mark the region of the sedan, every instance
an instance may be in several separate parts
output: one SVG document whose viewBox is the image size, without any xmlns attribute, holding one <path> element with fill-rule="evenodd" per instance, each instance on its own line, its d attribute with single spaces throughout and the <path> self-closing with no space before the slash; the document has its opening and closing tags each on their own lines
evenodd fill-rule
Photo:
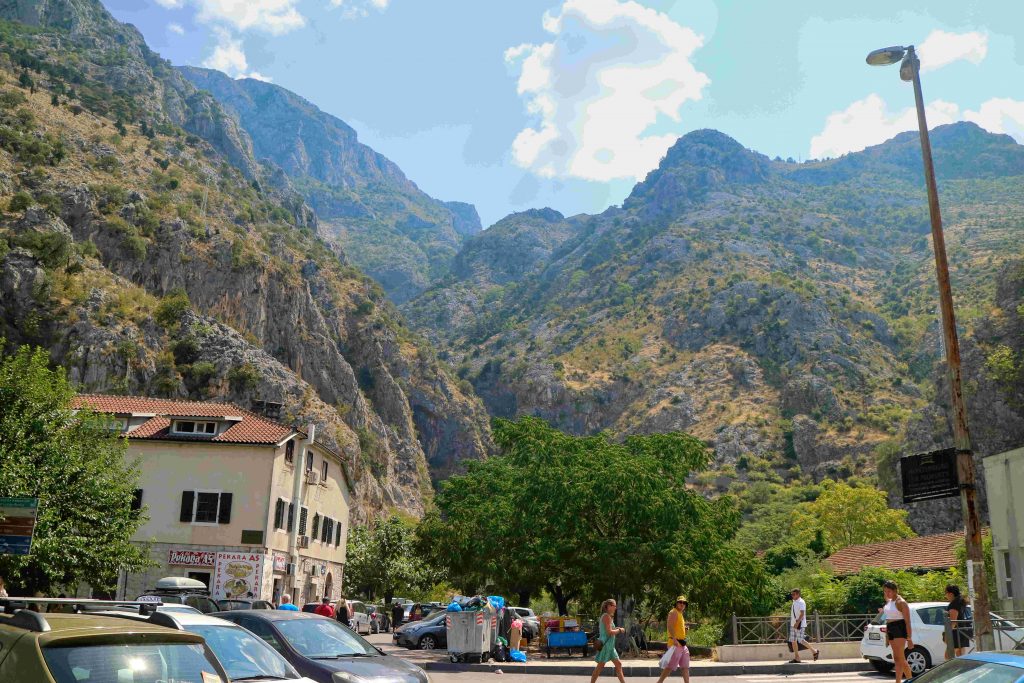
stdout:
<svg viewBox="0 0 1024 683">
<path fill-rule="evenodd" d="M 434 650 L 447 648 L 446 612 L 441 612 L 424 620 L 411 622 L 395 629 L 393 635 L 393 643 L 397 646 L 412 649 Z"/>
<path fill-rule="evenodd" d="M 301 612 L 269 610 L 219 612 L 216 616 L 239 625 L 265 640 L 303 675 L 319 683 L 335 683 L 339 681 L 377 680 L 398 683 L 429 683 L 429 677 L 422 669 L 399 658 L 385 654 L 336 620 Z"/>
<path fill-rule="evenodd" d="M 948 661 L 913 679 L 915 683 L 1018 683 L 1024 676 L 1024 656 L 1007 653 L 972 653 Z"/>
</svg>

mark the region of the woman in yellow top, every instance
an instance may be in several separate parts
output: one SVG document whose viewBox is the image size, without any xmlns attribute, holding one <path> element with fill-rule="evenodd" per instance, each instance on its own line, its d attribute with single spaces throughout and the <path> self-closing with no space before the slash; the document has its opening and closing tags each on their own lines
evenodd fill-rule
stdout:
<svg viewBox="0 0 1024 683">
<path fill-rule="evenodd" d="M 685 683 L 689 683 L 689 673 L 690 655 L 686 642 L 686 634 L 685 613 L 688 603 L 685 596 L 679 595 L 676 600 L 674 608 L 669 612 L 667 623 L 667 647 L 674 648 L 671 657 L 665 662 L 657 683 L 661 683 L 674 671 L 680 668 Z"/>
</svg>

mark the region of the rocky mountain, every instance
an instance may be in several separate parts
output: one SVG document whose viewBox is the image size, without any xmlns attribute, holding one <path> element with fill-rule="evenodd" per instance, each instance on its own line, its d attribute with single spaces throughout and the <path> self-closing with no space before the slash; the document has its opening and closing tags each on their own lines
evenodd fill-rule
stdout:
<svg viewBox="0 0 1024 683">
<path fill-rule="evenodd" d="M 298 426 L 315 420 L 324 436 L 344 453 L 357 483 L 357 516 L 364 518 L 398 509 L 418 515 L 431 494 L 431 479 L 446 476 L 465 458 L 483 457 L 489 447 L 488 417 L 470 387 L 449 374 L 428 343 L 410 331 L 378 285 L 348 262 L 344 251 L 322 239 L 317 216 L 279 171 L 257 162 L 252 139 L 220 105 L 147 48 L 138 32 L 113 20 L 97 0 L 11 0 L 0 4 L 0 336 L 8 345 L 41 344 L 85 391 L 233 400 L 241 405 L 282 404 L 282 418 Z M 466 223 L 470 212 L 460 205 L 448 211 Z"/>
<path fill-rule="evenodd" d="M 415 327 L 439 343 L 496 415 L 535 414 L 575 433 L 687 430 L 714 444 L 717 468 L 696 482 L 714 490 L 738 481 L 783 480 L 806 473 L 839 477 L 875 470 L 878 454 L 894 443 L 908 451 L 948 439 L 948 431 L 920 427 L 924 415 L 941 414 L 942 389 L 935 380 L 941 352 L 929 226 L 916 135 L 905 134 L 878 146 L 834 160 L 799 164 L 770 160 L 717 131 L 703 130 L 683 136 L 622 204 L 595 216 L 564 217 L 550 210 L 515 214 L 466 242 L 454 260 L 448 277 L 402 307 Z M 1006 321 L 994 313 L 994 303 L 1019 325 L 1021 293 L 994 291 L 1009 264 L 1024 256 L 1024 148 L 1007 136 L 990 134 L 969 123 L 936 128 L 933 137 L 960 323 L 971 339 L 967 356 L 988 403 L 1003 389 L 981 379 L 998 344 L 978 336 Z M 982 411 L 976 416 L 976 433 L 997 432 L 1011 423 Z M 1014 426 L 998 440 L 979 440 L 979 453 L 1024 439 Z M 1008 393 L 1001 405 L 1019 421 L 1023 408 Z"/>
<path fill-rule="evenodd" d="M 323 112 L 308 101 L 279 86 L 252 79 L 233 79 L 217 71 L 186 66 L 179 70 L 195 86 L 213 95 L 227 110 L 233 113 L 252 140 L 256 158 L 279 167 L 316 211 L 324 230 L 334 235 L 356 265 L 375 278 L 395 302 L 405 301 L 445 274 L 447 266 L 465 237 L 481 231 L 480 220 L 473 205 L 456 202 L 443 203 L 426 195 L 392 162 L 358 141 L 356 132 L 342 121 Z"/>
</svg>

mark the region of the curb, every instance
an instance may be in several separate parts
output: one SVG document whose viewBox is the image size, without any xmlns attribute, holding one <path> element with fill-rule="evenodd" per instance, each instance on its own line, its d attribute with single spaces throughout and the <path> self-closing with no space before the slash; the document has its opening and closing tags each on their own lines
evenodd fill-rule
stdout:
<svg viewBox="0 0 1024 683">
<path fill-rule="evenodd" d="M 840 673 L 874 671 L 869 662 L 809 662 L 801 665 L 767 663 L 749 664 L 738 663 L 709 666 L 690 666 L 690 677 L 719 676 L 735 676 L 755 674 L 770 674 L 789 675 L 805 673 Z M 554 676 L 577 675 L 589 676 L 595 667 L 591 661 L 586 664 L 518 664 L 512 663 L 490 664 L 455 664 L 447 662 L 428 662 L 421 666 L 430 672 L 466 672 L 491 673 L 500 668 L 504 674 L 537 674 Z M 624 676 L 635 677 L 656 677 L 661 673 L 656 662 L 641 665 L 623 664 Z M 606 667 L 605 673 L 614 675 L 614 668 Z"/>
</svg>

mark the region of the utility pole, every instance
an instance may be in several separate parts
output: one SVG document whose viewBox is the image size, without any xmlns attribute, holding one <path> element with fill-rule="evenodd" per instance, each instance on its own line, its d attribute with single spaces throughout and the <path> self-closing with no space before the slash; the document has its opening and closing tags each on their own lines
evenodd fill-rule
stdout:
<svg viewBox="0 0 1024 683">
<path fill-rule="evenodd" d="M 957 463 L 967 559 L 972 568 L 973 580 L 975 635 L 980 650 L 987 651 L 994 649 L 987 580 L 983 552 L 981 526 L 977 500 L 976 476 L 961 378 L 961 360 L 936 181 L 919 73 L 920 64 L 913 46 L 909 46 L 903 65 L 911 71 L 915 98 L 927 191 L 948 373 L 950 388 L 954 443 L 957 453 Z M 905 79 L 904 67 L 901 67 L 901 77 Z"/>
</svg>

